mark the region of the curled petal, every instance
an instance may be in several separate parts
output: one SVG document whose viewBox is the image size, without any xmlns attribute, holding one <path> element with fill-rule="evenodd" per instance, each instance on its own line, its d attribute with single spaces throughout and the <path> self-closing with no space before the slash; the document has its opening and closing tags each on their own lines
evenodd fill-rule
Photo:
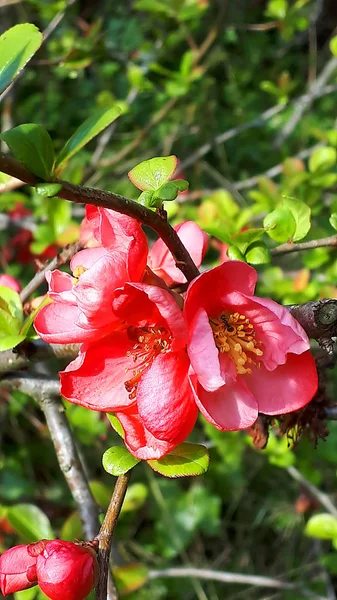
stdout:
<svg viewBox="0 0 337 600">
<path fill-rule="evenodd" d="M 137 401 L 138 411 L 145 428 L 158 439 L 178 444 L 184 441 L 193 429 L 197 416 L 197 408 L 194 401 L 193 394 L 188 377 L 189 361 L 185 351 L 172 353 L 160 354 L 154 361 L 150 368 L 142 376 L 137 389 Z"/>
<path fill-rule="evenodd" d="M 306 405 L 313 397 L 317 391 L 318 379 L 314 358 L 309 350 L 300 355 L 292 354 L 287 354 L 287 362 L 281 365 L 272 371 L 267 370 L 262 364 L 261 369 L 252 369 L 252 373 L 244 377 L 247 385 L 257 401 L 260 412 L 270 415 L 285 414 L 299 409 Z"/>
<path fill-rule="evenodd" d="M 233 383 L 227 384 L 213 392 L 206 392 L 197 381 L 196 375 L 191 375 L 191 380 L 197 405 L 206 420 L 222 431 L 232 431 L 246 429 L 250 427 L 255 421 L 258 415 L 258 407 L 257 402 L 254 396 L 247 386 L 243 378 L 239 377 Z"/>
<path fill-rule="evenodd" d="M 79 321 L 81 314 L 78 307 L 73 305 L 66 306 L 58 302 L 53 302 L 40 310 L 35 318 L 34 325 L 36 331 L 43 340 L 49 343 L 61 344 L 76 343 L 81 343 L 88 340 L 97 338 L 97 330 L 93 329 L 85 329 L 79 325 Z"/>
<path fill-rule="evenodd" d="M 27 589 L 37 584 L 36 567 L 36 557 L 32 557 L 29 553 L 26 545 L 19 545 L 14 547 L 13 547 L 3 553 L 0 558 L 0 587 L 3 595 L 11 594 L 20 591 Z"/>
</svg>

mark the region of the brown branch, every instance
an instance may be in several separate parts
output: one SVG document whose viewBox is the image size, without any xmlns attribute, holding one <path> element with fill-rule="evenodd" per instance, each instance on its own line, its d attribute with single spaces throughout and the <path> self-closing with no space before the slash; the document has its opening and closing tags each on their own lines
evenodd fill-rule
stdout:
<svg viewBox="0 0 337 600">
<path fill-rule="evenodd" d="M 337 234 L 334 235 L 329 237 L 323 238 L 316 240 L 311 240 L 306 242 L 296 243 L 286 243 L 270 250 L 271 255 L 276 256 L 284 254 L 306 250 L 318 248 L 323 247 L 337 247 Z"/>
<path fill-rule="evenodd" d="M 45 275 L 47 271 L 51 271 L 56 269 L 70 261 L 73 256 L 83 247 L 81 243 L 77 242 L 68 246 L 63 250 L 51 261 L 41 270 L 38 272 L 36 274 L 20 293 L 20 297 L 23 303 L 27 301 L 32 293 L 45 281 Z"/>
<path fill-rule="evenodd" d="M 131 474 L 131 471 L 118 477 L 115 486 L 112 497 L 99 533 L 97 537 L 99 543 L 98 554 L 98 559 L 100 570 L 99 580 L 96 589 L 96 600 L 106 600 L 107 596 L 107 586 L 109 570 L 109 562 L 113 535 L 127 489 Z"/>
<path fill-rule="evenodd" d="M 62 188 L 58 195 L 58 197 L 77 203 L 85 203 L 113 210 L 131 217 L 153 229 L 163 240 L 173 255 L 178 268 L 182 271 L 188 281 L 194 279 L 199 273 L 191 257 L 175 231 L 163 216 L 141 205 L 134 201 L 114 193 L 87 187 L 75 185 L 68 182 L 57 179 L 51 181 L 61 184 Z M 16 160 L 0 152 L 0 171 L 18 178 L 31 186 L 35 186 L 39 181 L 25 166 Z"/>
</svg>

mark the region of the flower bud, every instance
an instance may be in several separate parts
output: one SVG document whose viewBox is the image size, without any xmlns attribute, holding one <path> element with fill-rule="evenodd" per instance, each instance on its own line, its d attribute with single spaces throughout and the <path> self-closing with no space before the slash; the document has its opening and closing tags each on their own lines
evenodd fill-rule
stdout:
<svg viewBox="0 0 337 600">
<path fill-rule="evenodd" d="M 38 583 L 42 591 L 52 600 L 83 600 L 87 597 L 97 581 L 98 567 L 95 551 L 87 546 L 77 544 L 70 542 L 59 540 L 48 541 L 41 554 L 37 557 L 36 570 Z"/>
<path fill-rule="evenodd" d="M 23 545 L 19 545 L 5 551 L 0 558 L 0 587 L 3 595 L 6 596 L 6 595 L 27 589 L 37 584 L 36 567 L 37 558 L 29 553 L 29 546 Z"/>
</svg>

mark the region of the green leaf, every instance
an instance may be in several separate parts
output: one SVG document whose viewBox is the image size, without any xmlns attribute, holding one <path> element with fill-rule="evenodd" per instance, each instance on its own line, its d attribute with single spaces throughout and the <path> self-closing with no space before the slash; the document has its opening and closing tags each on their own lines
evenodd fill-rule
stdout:
<svg viewBox="0 0 337 600">
<path fill-rule="evenodd" d="M 0 332 L 0 351 L 3 351 L 11 349 L 15 347 L 25 339 L 27 337 L 23 334 L 11 335 L 3 335 L 1 331 Z"/>
<path fill-rule="evenodd" d="M 336 230 L 337 230 L 337 213 L 332 213 L 329 219 L 329 221 L 332 227 Z"/>
<path fill-rule="evenodd" d="M 335 36 L 330 40 L 329 45 L 331 53 L 335 56 L 337 56 L 337 36 Z"/>
<path fill-rule="evenodd" d="M 207 449 L 202 445 L 186 443 L 182 443 L 175 448 L 171 453 L 158 460 L 151 460 L 147 461 L 150 467 L 157 472 L 167 477 L 173 478 L 180 477 L 201 475 L 207 471 L 209 464 L 209 455 Z"/>
<path fill-rule="evenodd" d="M 34 174 L 43 179 L 47 179 L 51 176 L 54 160 L 54 152 L 51 139 L 47 131 L 37 124 L 27 123 L 14 128 L 1 134 L 0 138 L 5 141 L 10 148 L 16 158 L 20 161 Z"/>
<path fill-rule="evenodd" d="M 14 318 L 18 320 L 21 324 L 23 320 L 23 312 L 22 303 L 19 294 L 10 288 L 6 286 L 0 286 L 0 307 L 8 311 Z"/>
<path fill-rule="evenodd" d="M 18 504 L 8 509 L 8 520 L 13 527 L 24 540 L 28 542 L 34 542 L 44 538 L 51 539 L 55 537 L 48 517 L 37 506 L 30 504 Z"/>
<path fill-rule="evenodd" d="M 48 198 L 56 196 L 60 191 L 62 189 L 62 185 L 57 183 L 40 183 L 35 186 L 35 188 L 38 194 L 44 197 L 48 197 Z"/>
<path fill-rule="evenodd" d="M 13 27 L 2 34 L 0 38 L 0 93 L 4 90 L 19 73 L 41 45 L 43 40 L 42 34 L 33 24 L 25 23 Z"/>
<path fill-rule="evenodd" d="M 173 155 L 166 157 L 159 157 L 144 161 L 139 164 L 128 173 L 128 176 L 131 181 L 138 189 L 144 190 L 157 190 L 171 178 L 177 166 L 177 157 Z"/>
<path fill-rule="evenodd" d="M 72 541 L 75 539 L 81 539 L 83 536 L 83 529 L 80 517 L 77 512 L 73 512 L 64 522 L 62 526 L 60 538 L 67 541 Z"/>
<path fill-rule="evenodd" d="M 264 228 L 254 228 L 248 230 L 232 236 L 232 240 L 233 244 L 238 247 L 243 254 L 247 249 L 249 245 L 256 241 L 260 239 L 265 232 Z"/>
<path fill-rule="evenodd" d="M 230 259 L 231 260 L 239 260 L 245 262 L 245 257 L 238 247 L 231 245 L 233 246 L 229 246 L 227 250 L 227 255 Z"/>
<path fill-rule="evenodd" d="M 55 169 L 58 170 L 75 154 L 87 144 L 91 140 L 118 118 L 122 112 L 118 105 L 106 109 L 97 111 L 85 121 L 81 125 L 66 143 L 56 160 Z"/>
<path fill-rule="evenodd" d="M 296 228 L 295 232 L 293 236 L 293 240 L 296 241 L 300 240 L 306 236 L 310 229 L 311 225 L 311 210 L 309 206 L 304 202 L 300 200 L 293 198 L 287 197 L 283 197 L 282 206 L 284 206 L 291 211 L 296 223 Z"/>
<path fill-rule="evenodd" d="M 305 529 L 305 534 L 310 537 L 321 539 L 330 539 L 337 538 L 337 518 L 327 513 L 320 513 L 322 514 L 317 514 L 311 517 L 307 523 Z"/>
<path fill-rule="evenodd" d="M 312 154 L 309 159 L 309 169 L 311 173 L 320 173 L 324 172 L 328 170 L 335 165 L 337 158 L 337 152 L 335 148 L 329 147 L 323 147 L 315 150 Z"/>
<path fill-rule="evenodd" d="M 121 475 L 127 472 L 137 464 L 140 462 L 138 459 L 131 455 L 129 451 L 124 447 L 116 446 L 110 448 L 104 452 L 102 460 L 103 467 L 105 471 L 112 475 L 117 476 Z"/>
<path fill-rule="evenodd" d="M 259 264 L 265 264 L 270 262 L 270 255 L 267 247 L 263 241 L 257 241 L 249 246 L 245 254 L 245 258 L 248 263 L 256 265 Z"/>
<path fill-rule="evenodd" d="M 113 568 L 113 575 L 118 591 L 121 596 L 128 594 L 137 590 L 141 587 L 147 582 L 148 576 L 148 569 L 145 565 L 139 564 L 127 564 L 129 565 L 118 567 Z"/>
<path fill-rule="evenodd" d="M 109 413 L 107 413 L 107 417 L 112 427 L 118 434 L 118 435 L 124 439 L 124 431 L 122 426 L 120 422 L 117 417 L 113 414 Z"/>
<path fill-rule="evenodd" d="M 266 216 L 263 223 L 266 230 L 270 238 L 278 242 L 285 242 L 292 238 L 295 233 L 296 229 L 296 222 L 294 217 L 291 211 L 287 208 L 282 206 L 277 208 Z"/>
</svg>

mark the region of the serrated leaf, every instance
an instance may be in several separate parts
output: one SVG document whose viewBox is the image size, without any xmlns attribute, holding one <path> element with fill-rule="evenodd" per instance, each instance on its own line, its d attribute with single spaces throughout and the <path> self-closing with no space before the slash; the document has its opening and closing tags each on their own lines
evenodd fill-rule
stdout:
<svg viewBox="0 0 337 600">
<path fill-rule="evenodd" d="M 34 174 L 43 179 L 48 179 L 51 174 L 54 161 L 54 152 L 52 142 L 48 132 L 39 125 L 31 123 L 27 123 L 16 127 L 1 134 L 0 138 L 5 141 L 16 158 L 20 161 Z"/>
<path fill-rule="evenodd" d="M 309 159 L 309 171 L 312 173 L 320 173 L 324 172 L 328 170 L 335 165 L 337 158 L 337 152 L 335 148 L 329 147 L 322 147 L 315 150 L 312 154 Z"/>
<path fill-rule="evenodd" d="M 3 91 L 20 72 L 42 44 L 43 38 L 42 34 L 34 24 L 25 23 L 17 25 L 6 31 L 0 37 L 0 93 L 4 92 Z"/>
<path fill-rule="evenodd" d="M 311 210 L 309 206 L 304 202 L 295 198 L 283 197 L 282 205 L 289 209 L 292 213 L 296 223 L 296 229 L 292 239 L 296 241 L 303 239 L 309 231 L 311 226 Z"/>
<path fill-rule="evenodd" d="M 166 157 L 159 157 L 144 161 L 133 168 L 128 174 L 130 181 L 139 189 L 144 191 L 149 190 L 157 190 L 171 178 L 177 166 L 177 157 L 173 155 Z"/>
<path fill-rule="evenodd" d="M 330 514 L 326 513 L 320 513 L 312 516 L 307 523 L 305 529 L 305 534 L 310 537 L 321 539 L 331 539 L 337 538 L 337 518 Z"/>
<path fill-rule="evenodd" d="M 294 236 L 296 229 L 296 222 L 294 217 L 291 211 L 286 207 L 280 206 L 266 216 L 263 223 L 266 230 L 270 238 L 278 242 L 286 242 Z"/>
<path fill-rule="evenodd" d="M 259 264 L 265 264 L 270 262 L 270 254 L 266 245 L 261 241 L 257 241 L 249 246 L 245 254 L 245 258 L 248 263 L 256 265 Z"/>
<path fill-rule="evenodd" d="M 80 126 L 66 143 L 56 160 L 55 169 L 58 170 L 75 154 L 87 144 L 91 140 L 118 118 L 121 114 L 121 110 L 119 106 L 115 106 L 102 110 L 97 111 L 90 117 L 80 125 Z"/>
<path fill-rule="evenodd" d="M 104 452 L 102 459 L 103 468 L 110 474 L 115 476 L 119 476 L 127 472 L 137 464 L 140 462 L 139 460 L 132 455 L 130 453 L 125 447 L 121 446 L 116 446 L 110 448 Z"/>
<path fill-rule="evenodd" d="M 201 475 L 207 471 L 209 464 L 209 455 L 207 450 L 204 446 L 196 444 L 191 444 L 186 442 L 179 445 L 169 454 L 158 460 L 151 460 L 147 461 L 150 467 L 157 472 L 167 477 L 174 478 L 180 477 Z"/>
<path fill-rule="evenodd" d="M 113 575 L 119 594 L 123 596 L 135 591 L 142 587 L 147 581 L 148 577 L 148 569 L 145 565 L 141 564 L 129 564 L 129 565 L 118 567 L 113 568 Z"/>
<path fill-rule="evenodd" d="M 337 230 L 337 213 L 332 213 L 329 219 L 329 221 L 332 227 L 336 230 Z"/>
<path fill-rule="evenodd" d="M 31 504 L 17 504 L 17 505 L 10 507 L 8 511 L 8 520 L 13 527 L 26 542 L 34 542 L 44 538 L 49 539 L 54 538 L 54 534 L 49 520 L 45 513 L 36 506 Z"/>
</svg>

